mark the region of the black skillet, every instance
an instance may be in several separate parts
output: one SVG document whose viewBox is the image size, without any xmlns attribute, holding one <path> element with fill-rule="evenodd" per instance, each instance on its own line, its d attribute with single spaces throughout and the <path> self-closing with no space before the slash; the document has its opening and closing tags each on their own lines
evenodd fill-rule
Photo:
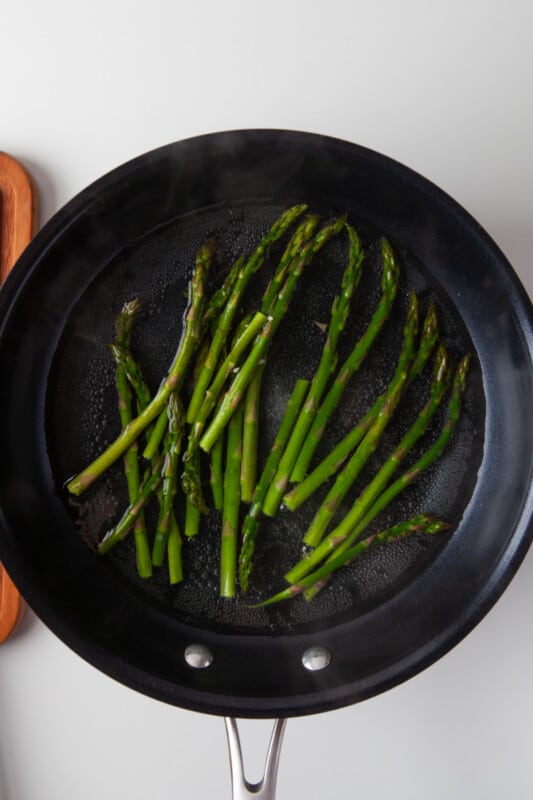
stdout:
<svg viewBox="0 0 533 800">
<path fill-rule="evenodd" d="M 245 717 L 287 717 L 331 709 L 366 699 L 416 674 L 456 644 L 489 610 L 515 573 L 531 541 L 532 399 L 532 317 L 530 303 L 506 259 L 479 225 L 447 195 L 411 170 L 381 155 L 346 142 L 304 133 L 262 130 L 219 133 L 179 142 L 139 157 L 100 179 L 67 204 L 44 228 L 24 253 L 0 293 L 0 510 L 0 556 L 30 606 L 61 639 L 93 665 L 132 688 L 169 703 L 204 712 Z M 444 515 L 453 525 L 451 532 L 434 539 L 416 538 L 369 552 L 333 581 L 311 604 L 302 599 L 260 611 L 248 607 L 249 600 L 217 600 L 217 517 L 207 516 L 202 535 L 186 547 L 187 582 L 169 589 L 164 573 L 149 583 L 136 579 L 132 546 L 127 540 L 107 559 L 96 556 L 92 545 L 122 508 L 123 490 L 119 467 L 74 505 L 61 487 L 67 478 L 87 463 L 117 431 L 113 371 L 106 345 L 112 335 L 114 315 L 125 299 L 139 295 L 144 309 L 133 342 L 151 385 L 156 387 L 178 343 L 195 249 L 211 233 L 218 239 L 217 275 L 244 249 L 249 250 L 285 206 L 303 200 L 325 218 L 345 212 L 361 233 L 368 251 L 364 274 L 341 346 L 345 353 L 362 331 L 377 300 L 378 238 L 386 233 L 401 257 L 402 273 L 398 303 L 373 352 L 352 384 L 323 444 L 324 453 L 386 384 L 397 356 L 408 292 L 418 290 L 423 308 L 434 298 L 438 306 L 443 336 L 455 361 L 467 350 L 474 356 L 460 424 L 445 456 L 377 522 L 375 528 L 420 510 Z M 263 437 L 269 442 L 296 378 L 312 376 L 323 338 L 315 321 L 325 322 L 343 264 L 346 242 L 340 237 L 310 266 L 295 297 L 293 314 L 280 330 L 264 380 Z M 281 589 L 284 569 L 299 556 L 299 537 L 316 501 L 300 514 L 283 513 L 262 529 L 251 601 Z M 415 415 L 428 387 L 428 373 L 413 388 L 379 455 L 381 459 Z M 314 671 L 304 668 L 302 654 L 319 646 L 332 656 L 328 667 Z M 209 668 L 193 669 L 184 656 L 189 645 L 206 647 L 213 658 Z M 263 276 L 259 275 L 248 302 L 261 293 Z M 441 418 L 422 445 L 435 437 Z"/>
</svg>

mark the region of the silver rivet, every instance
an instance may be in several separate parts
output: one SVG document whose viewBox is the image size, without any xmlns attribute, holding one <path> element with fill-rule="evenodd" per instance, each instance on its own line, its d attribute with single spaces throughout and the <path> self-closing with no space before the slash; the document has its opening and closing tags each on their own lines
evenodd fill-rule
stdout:
<svg viewBox="0 0 533 800">
<path fill-rule="evenodd" d="M 302 660 L 303 666 L 310 671 L 318 671 L 323 669 L 328 666 L 331 660 L 331 654 L 329 650 L 321 646 L 314 646 L 309 648 L 303 653 Z"/>
<path fill-rule="evenodd" d="M 213 660 L 213 655 L 209 648 L 202 644 L 195 643 L 186 647 L 184 655 L 188 665 L 196 669 L 203 669 L 209 667 Z"/>
</svg>

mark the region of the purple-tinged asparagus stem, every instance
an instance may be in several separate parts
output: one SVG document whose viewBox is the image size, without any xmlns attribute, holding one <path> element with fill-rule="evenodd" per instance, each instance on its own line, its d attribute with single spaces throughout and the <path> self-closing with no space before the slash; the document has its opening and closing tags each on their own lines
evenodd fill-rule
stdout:
<svg viewBox="0 0 533 800">
<path fill-rule="evenodd" d="M 242 452 L 243 409 L 241 408 L 232 418 L 228 427 L 226 462 L 224 484 L 220 560 L 220 597 L 230 598 L 235 595 L 237 562 L 240 500 L 240 483 Z"/>
<path fill-rule="evenodd" d="M 264 607 L 293 598 L 303 592 L 308 593 L 310 589 L 320 589 L 338 569 L 352 562 L 364 552 L 375 545 L 397 541 L 417 533 L 433 535 L 450 529 L 449 524 L 437 518 L 422 514 L 384 530 L 370 535 L 345 551 L 329 560 L 315 571 L 304 577 L 297 584 L 293 584 L 270 598 L 253 607 Z"/>
<path fill-rule="evenodd" d="M 347 540 L 352 531 L 386 487 L 392 477 L 408 453 L 426 430 L 441 402 L 449 381 L 449 366 L 445 348 L 441 345 L 436 353 L 434 375 L 429 399 L 406 434 L 375 476 L 359 496 L 348 513 L 332 532 L 326 536 L 318 546 L 298 563 L 285 577 L 289 583 L 299 582 L 300 578 L 312 571 L 321 561 L 328 557 Z"/>
<path fill-rule="evenodd" d="M 379 304 L 365 332 L 359 340 L 339 370 L 333 383 L 316 414 L 314 421 L 300 451 L 295 467 L 299 475 L 305 475 L 315 451 L 322 438 L 326 426 L 336 408 L 349 381 L 362 364 L 376 338 L 389 316 L 397 291 L 400 272 L 396 257 L 390 245 L 386 239 L 382 239 L 381 248 L 383 267 L 381 284 L 382 296 Z"/>
<path fill-rule="evenodd" d="M 187 369 L 198 345 L 200 336 L 200 323 L 204 306 L 204 287 L 206 272 L 211 262 L 212 252 L 208 242 L 201 249 L 196 261 L 196 266 L 190 285 L 190 303 L 185 318 L 185 329 L 175 357 L 170 368 L 157 393 L 149 404 L 121 433 L 114 442 L 89 465 L 67 483 L 67 490 L 74 495 L 80 495 L 127 450 L 138 437 L 161 413 L 165 408 L 171 393 L 179 389 L 185 377 Z"/>
<path fill-rule="evenodd" d="M 393 384 L 398 380 L 399 373 L 404 367 L 400 358 L 390 383 L 388 389 L 377 398 L 374 404 L 351 431 L 346 435 L 303 481 L 294 487 L 283 498 L 283 503 L 289 510 L 294 511 L 306 500 L 325 482 L 336 473 L 359 444 L 375 421 Z M 432 303 L 427 312 L 423 325 L 420 345 L 413 363 L 410 368 L 408 381 L 409 385 L 415 380 L 422 371 L 434 348 L 438 339 L 439 332 L 438 323 L 435 307 Z"/>
<path fill-rule="evenodd" d="M 252 500 L 242 526 L 242 540 L 239 558 L 239 582 L 242 590 L 246 592 L 248 588 L 261 512 L 264 499 L 275 473 L 284 448 L 301 407 L 309 384 L 308 380 L 298 380 L 290 397 L 272 447 L 254 492 Z"/>
<path fill-rule="evenodd" d="M 320 361 L 310 387 L 308 395 L 297 420 L 294 429 L 281 459 L 278 470 L 265 499 L 263 510 L 269 516 L 274 516 L 278 508 L 292 472 L 295 467 L 300 450 L 315 417 L 319 404 L 335 365 L 338 340 L 344 328 L 350 308 L 351 298 L 360 279 L 363 253 L 359 238 L 352 226 L 346 225 L 350 242 L 348 265 L 343 275 L 340 293 L 333 302 L 327 334 Z M 292 475 L 291 480 L 299 480 Z"/>
</svg>

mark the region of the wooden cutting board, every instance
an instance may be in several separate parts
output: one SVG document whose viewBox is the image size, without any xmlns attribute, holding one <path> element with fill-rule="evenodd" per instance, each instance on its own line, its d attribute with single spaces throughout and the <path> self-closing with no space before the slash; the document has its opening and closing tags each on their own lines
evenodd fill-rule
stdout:
<svg viewBox="0 0 533 800">
<path fill-rule="evenodd" d="M 33 181 L 28 173 L 16 160 L 0 151 L 0 284 L 4 281 L 19 256 L 31 239 L 37 228 L 37 194 Z M 19 593 L 0 562 L 0 643 L 6 640 L 14 628 L 22 613 L 23 606 Z"/>
</svg>

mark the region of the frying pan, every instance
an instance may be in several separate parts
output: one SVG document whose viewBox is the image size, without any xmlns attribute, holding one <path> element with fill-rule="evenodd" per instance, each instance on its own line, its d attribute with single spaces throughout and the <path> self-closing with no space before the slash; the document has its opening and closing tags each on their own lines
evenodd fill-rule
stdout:
<svg viewBox="0 0 533 800">
<path fill-rule="evenodd" d="M 48 223 L 23 254 L 0 292 L 0 434 L 4 449 L 0 467 L 0 556 L 29 605 L 66 644 L 106 674 L 154 698 L 193 710 L 232 717 L 287 717 L 329 710 L 374 696 L 425 669 L 469 632 L 500 596 L 524 557 L 532 537 L 532 312 L 527 296 L 504 256 L 474 219 L 431 182 L 387 157 L 353 144 L 313 134 L 273 130 L 252 130 L 211 134 L 172 144 L 130 161 L 81 192 Z M 135 576 L 133 547 L 127 540 L 106 559 L 96 556 L 93 545 L 125 501 L 119 466 L 76 503 L 66 496 L 63 484 L 117 434 L 112 366 L 107 351 L 116 312 L 125 300 L 140 296 L 144 309 L 133 342 L 150 384 L 157 387 L 178 342 L 195 249 L 208 234 L 218 239 L 215 279 L 242 250 L 250 250 L 284 207 L 303 200 L 325 218 L 346 212 L 368 248 L 364 274 L 341 345 L 341 357 L 364 329 L 378 296 L 379 235 L 387 235 L 403 264 L 399 298 L 377 345 L 352 383 L 321 447 L 325 453 L 385 386 L 397 359 L 401 325 L 410 291 L 417 291 L 423 305 L 436 301 L 442 334 L 455 360 L 468 350 L 474 356 L 459 427 L 445 456 L 375 523 L 382 527 L 417 510 L 440 514 L 452 523 L 451 533 L 428 540 L 414 538 L 368 552 L 309 603 L 302 599 L 261 610 L 249 605 L 281 588 L 284 571 L 299 555 L 301 534 L 317 505 L 295 514 L 283 512 L 261 529 L 251 598 L 229 602 L 217 599 L 217 518 L 206 516 L 201 535 L 186 545 L 187 581 L 171 589 L 163 574 L 146 583 Z M 326 320 L 343 266 L 343 243 L 340 236 L 313 262 L 299 286 L 293 314 L 280 329 L 265 372 L 261 429 L 270 443 L 296 378 L 312 376 L 323 341 L 317 323 Z M 428 374 L 410 388 L 402 413 L 386 437 L 380 459 L 412 420 L 430 381 Z M 275 731 L 270 769 L 274 773 L 282 726 Z M 233 724 L 228 724 L 231 748 L 239 763 Z M 259 272 L 249 300 L 262 296 Z M 244 797 L 251 788 L 236 779 L 233 788 Z M 261 796 L 274 797 L 271 784 Z"/>
</svg>

